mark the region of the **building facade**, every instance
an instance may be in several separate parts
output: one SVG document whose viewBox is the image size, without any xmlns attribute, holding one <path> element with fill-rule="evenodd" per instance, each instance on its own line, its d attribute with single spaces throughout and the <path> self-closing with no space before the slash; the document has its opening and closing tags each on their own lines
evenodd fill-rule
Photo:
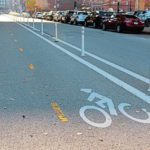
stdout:
<svg viewBox="0 0 150 150">
<path fill-rule="evenodd" d="M 11 7 L 11 1 L 9 0 L 0 0 L 0 10 L 9 10 Z"/>
<path fill-rule="evenodd" d="M 94 9 L 102 9 L 107 10 L 111 8 L 112 10 L 117 11 L 118 7 L 119 7 L 120 10 L 127 11 L 143 10 L 147 9 L 147 6 L 148 8 L 150 4 L 150 0 L 89 0 L 84 0 L 84 1 L 86 4 L 89 3 L 89 1 L 90 1 L 90 4 L 91 8 Z"/>
<path fill-rule="evenodd" d="M 45 10 L 47 11 L 52 10 L 68 10 L 76 9 L 74 8 L 81 10 L 79 9 L 84 8 L 86 7 L 92 10 L 100 10 L 98 9 L 105 10 L 110 10 L 117 11 L 118 9 L 124 11 L 131 11 L 140 10 L 144 10 L 149 7 L 150 7 L 150 0 L 35 0 L 36 2 L 35 6 L 34 6 L 36 10 L 40 10 L 38 11 Z M 13 6 L 18 8 L 18 6 L 17 2 L 21 3 L 22 9 L 23 10 L 25 10 L 25 3 L 28 1 L 33 1 L 31 0 L 12 0 L 14 5 L 16 6 Z M 6 1 L 4 0 L 0 0 L 1 1 Z"/>
<path fill-rule="evenodd" d="M 61 10 L 74 9 L 74 5 L 75 1 L 73 0 L 36 0 L 36 4 L 38 8 L 49 10 Z"/>
</svg>

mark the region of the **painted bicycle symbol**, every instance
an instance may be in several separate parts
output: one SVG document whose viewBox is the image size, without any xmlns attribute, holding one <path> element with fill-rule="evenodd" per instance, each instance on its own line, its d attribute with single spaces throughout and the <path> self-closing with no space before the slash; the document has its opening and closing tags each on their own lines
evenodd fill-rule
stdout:
<svg viewBox="0 0 150 150">
<path fill-rule="evenodd" d="M 93 106 L 89 105 L 81 107 L 79 112 L 81 117 L 84 121 L 90 125 L 94 126 L 95 127 L 104 128 L 109 127 L 112 123 L 111 115 L 117 116 L 118 115 L 113 102 L 110 98 L 104 96 L 92 91 L 91 89 L 81 89 L 81 91 L 86 93 L 90 94 L 87 100 L 91 102 L 92 102 L 96 99 L 98 99 L 98 101 L 94 102 L 98 105 L 97 106 Z M 139 119 L 132 116 L 126 112 L 126 108 L 128 107 L 129 109 L 131 106 L 131 104 L 127 103 L 120 103 L 118 106 L 119 111 L 125 116 L 130 119 L 135 121 L 141 123 L 149 124 L 150 122 L 150 112 L 147 112 L 147 110 L 143 108 L 140 109 L 147 114 L 147 119 Z M 95 110 L 103 114 L 105 118 L 105 122 L 101 123 L 97 123 L 88 119 L 88 117 L 85 112 L 89 110 Z M 104 110 L 106 107 L 107 106 L 109 110 L 109 113 L 108 113 Z"/>
</svg>

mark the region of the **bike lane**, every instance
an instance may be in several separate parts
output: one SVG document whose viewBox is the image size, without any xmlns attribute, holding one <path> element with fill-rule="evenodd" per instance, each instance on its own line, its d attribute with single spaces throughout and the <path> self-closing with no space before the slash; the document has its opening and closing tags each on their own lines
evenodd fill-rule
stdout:
<svg viewBox="0 0 150 150">
<path fill-rule="evenodd" d="M 149 149 L 149 131 L 150 125 L 136 122 L 128 118 L 121 114 L 118 108 L 118 105 L 123 102 L 130 103 L 133 107 L 127 109 L 131 115 L 137 118 L 145 119 L 146 117 L 141 108 L 145 108 L 149 111 L 149 105 L 131 94 L 90 69 L 69 57 L 65 54 L 61 52 L 56 48 L 46 43 L 34 35 L 17 25 L 8 25 L 7 28 L 14 32 L 9 34 L 7 30 L 2 30 L 5 35 L 14 34 L 15 38 L 18 42 L 12 41 L 14 45 L 10 54 L 8 50 L 10 46 L 6 44 L 5 49 L 1 48 L 3 59 L 1 59 L 1 67 L 5 74 L 1 75 L 1 118 L 1 125 L 3 130 L 1 136 L 1 139 L 2 147 L 7 148 L 12 146 L 17 149 L 19 147 L 31 149 L 33 144 L 38 143 L 35 147 L 42 149 L 69 149 L 101 149 L 127 149 Z M 112 118 L 112 124 L 106 128 L 98 128 L 88 124 L 80 117 L 80 108 L 87 105 L 94 106 L 105 111 Z M 105 118 L 103 114 L 93 110 L 89 110 L 86 114 L 87 118 L 96 123 L 101 123 L 105 122 Z M 100 107 L 94 102 L 99 101 L 99 95 L 106 100 L 113 101 L 114 107 L 106 108 L 105 109 L 101 102 Z M 91 102 L 94 97 L 89 99 L 89 95 L 93 92 L 98 95 L 95 100 Z M 6 98 L 15 96 L 16 101 L 12 103 Z M 35 67 L 33 70 L 28 70 L 27 66 L 32 63 Z M 28 115 L 24 122 L 20 117 L 21 114 Z M 18 52 L 19 47 L 23 47 L 24 51 L 23 53 Z M 3 68 L 3 61 L 7 58 L 8 61 Z M 22 143 L 17 143 L 21 135 L 22 135 Z M 23 129 L 20 133 L 16 133 L 16 129 Z M 8 143 L 8 140 L 12 140 L 15 144 Z M 10 76 L 12 75 L 12 65 L 14 73 L 11 79 Z M 66 117 L 68 121 L 62 121 Z M 116 115 L 114 116 L 109 114 L 109 112 Z M 2 29 L 6 29 L 4 25 Z M 43 136 L 40 132 L 44 132 Z M 115 108 L 116 112 L 112 109 Z M 7 87 L 11 84 L 11 87 Z M 7 106 L 7 109 L 3 108 Z M 5 134 L 5 138 L 2 137 Z"/>
</svg>

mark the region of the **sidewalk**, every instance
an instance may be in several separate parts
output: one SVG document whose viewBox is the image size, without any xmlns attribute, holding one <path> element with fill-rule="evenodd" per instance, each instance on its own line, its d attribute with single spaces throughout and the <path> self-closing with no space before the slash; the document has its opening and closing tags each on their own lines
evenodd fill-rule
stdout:
<svg viewBox="0 0 150 150">
<path fill-rule="evenodd" d="M 149 34 L 150 34 L 150 27 L 145 27 L 143 31 L 144 33 Z"/>
</svg>

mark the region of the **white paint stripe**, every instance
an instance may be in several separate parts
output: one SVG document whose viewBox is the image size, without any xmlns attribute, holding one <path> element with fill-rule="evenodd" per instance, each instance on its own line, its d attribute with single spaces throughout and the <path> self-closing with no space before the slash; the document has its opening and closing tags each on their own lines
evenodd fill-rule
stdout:
<svg viewBox="0 0 150 150">
<path fill-rule="evenodd" d="M 149 84 L 150 80 L 150 79 L 149 79 L 138 74 L 131 71 L 116 64 L 112 63 L 111 62 L 104 59 L 95 55 L 88 52 L 86 52 L 86 54 L 104 63 L 114 68 L 127 74 L 140 80 L 144 82 Z"/>
<path fill-rule="evenodd" d="M 132 71 L 122 67 L 107 60 L 97 56 L 93 54 L 86 51 L 85 54 L 93 58 L 106 64 L 114 68 L 127 74 L 135 78 L 144 82 L 148 84 L 150 83 L 150 79 L 149 79 L 138 74 Z M 58 41 L 77 50 L 80 51 L 81 51 L 81 49 L 75 46 L 64 41 L 60 39 L 58 39 Z M 48 34 L 44 33 L 44 34 L 48 36 Z M 37 29 L 35 29 L 38 31 L 41 31 Z M 92 30 L 94 30 L 93 28 Z"/>
<path fill-rule="evenodd" d="M 55 47 L 61 51 L 68 55 L 82 64 L 86 66 L 99 74 L 103 76 L 117 85 L 123 88 L 127 91 L 139 98 L 150 104 L 150 96 L 149 96 L 137 89 L 128 84 L 112 75 L 108 73 L 94 65 L 84 60 L 78 56 L 68 51 L 62 47 L 58 45 L 51 41 L 50 41 L 42 36 L 36 33 L 30 29 L 20 24 L 17 25 L 19 25 L 26 29 L 38 37 Z"/>
<path fill-rule="evenodd" d="M 48 34 L 46 33 L 42 33 L 45 35 L 49 37 L 52 37 Z"/>
<path fill-rule="evenodd" d="M 148 84 L 150 83 L 150 79 L 149 79 L 138 74 L 134 72 L 120 66 L 109 61 L 95 55 L 86 51 L 85 50 L 85 54 L 93 58 L 106 64 L 114 68 L 127 74 L 135 78 L 144 82 Z M 58 41 L 62 43 L 75 49 L 79 51 L 81 51 L 81 49 L 73 45 L 59 39 Z"/>
</svg>

